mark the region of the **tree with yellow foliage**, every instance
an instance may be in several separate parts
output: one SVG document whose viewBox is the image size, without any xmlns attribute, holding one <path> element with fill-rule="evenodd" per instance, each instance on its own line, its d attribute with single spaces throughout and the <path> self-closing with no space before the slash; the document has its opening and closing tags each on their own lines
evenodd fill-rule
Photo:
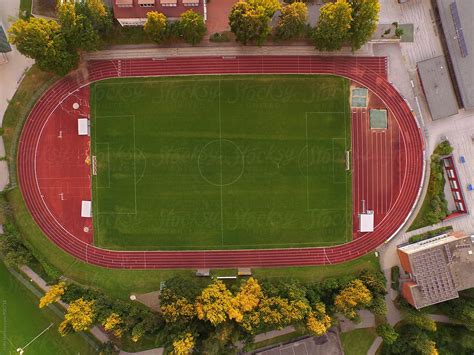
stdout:
<svg viewBox="0 0 474 355">
<path fill-rule="evenodd" d="M 229 315 L 228 313 L 230 319 L 235 319 L 236 322 L 242 322 L 245 313 L 249 312 L 255 309 L 258 305 L 263 295 L 262 289 L 257 280 L 253 278 L 249 278 L 246 282 L 242 284 L 239 291 L 236 296 L 232 298 L 231 303 L 232 306 L 229 310 Z"/>
<path fill-rule="evenodd" d="M 119 314 L 112 312 L 107 318 L 103 320 L 102 324 L 105 330 L 108 331 L 112 331 L 115 336 L 117 337 L 121 337 L 122 333 L 122 331 L 121 327 L 122 321 Z"/>
<path fill-rule="evenodd" d="M 325 334 L 331 325 L 331 318 L 326 313 L 326 309 L 324 303 L 317 303 L 314 308 L 308 315 L 306 319 L 306 325 L 308 330 L 315 335 L 318 336 Z"/>
<path fill-rule="evenodd" d="M 40 300 L 39 304 L 39 308 L 42 308 L 52 303 L 59 301 L 65 290 L 65 282 L 59 282 L 59 283 L 50 287 L 50 288 Z"/>
<path fill-rule="evenodd" d="M 194 305 L 185 298 L 181 297 L 179 298 L 174 298 L 173 302 L 163 305 L 160 308 L 166 322 L 169 323 L 174 323 L 178 321 L 188 322 L 192 320 L 196 315 Z"/>
<path fill-rule="evenodd" d="M 350 319 L 356 319 L 358 315 L 356 311 L 362 307 L 368 306 L 372 300 L 372 294 L 360 279 L 355 279 L 348 284 L 335 298 L 334 304 L 337 311 L 345 316 Z"/>
<path fill-rule="evenodd" d="M 229 312 L 232 307 L 232 295 L 223 282 L 218 280 L 211 284 L 202 291 L 201 295 L 196 298 L 195 307 L 198 318 L 202 320 L 207 320 L 211 322 L 211 324 L 215 326 L 227 320 Z"/>
<path fill-rule="evenodd" d="M 82 298 L 80 298 L 70 303 L 69 307 L 65 316 L 65 321 L 71 325 L 74 331 L 78 332 L 88 330 L 92 324 L 95 318 L 94 301 L 87 301 Z"/>
<path fill-rule="evenodd" d="M 188 332 L 181 335 L 176 339 L 173 342 L 173 354 L 178 355 L 186 355 L 190 353 L 194 346 L 194 338 L 192 334 Z"/>
</svg>

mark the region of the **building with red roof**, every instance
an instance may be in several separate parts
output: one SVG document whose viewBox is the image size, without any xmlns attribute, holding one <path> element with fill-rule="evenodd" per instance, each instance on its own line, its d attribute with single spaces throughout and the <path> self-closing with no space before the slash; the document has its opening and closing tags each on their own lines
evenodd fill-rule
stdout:
<svg viewBox="0 0 474 355">
<path fill-rule="evenodd" d="M 114 16 L 122 26 L 141 26 L 145 24 L 147 12 L 156 11 L 162 13 L 171 21 L 177 20 L 182 13 L 190 9 L 202 15 L 205 21 L 207 17 L 206 0 L 113 0 L 113 6 Z"/>
</svg>

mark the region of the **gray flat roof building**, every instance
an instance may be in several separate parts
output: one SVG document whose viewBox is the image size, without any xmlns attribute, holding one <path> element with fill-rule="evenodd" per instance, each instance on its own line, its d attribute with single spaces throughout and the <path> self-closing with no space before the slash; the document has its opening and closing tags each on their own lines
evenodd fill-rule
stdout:
<svg viewBox="0 0 474 355">
<path fill-rule="evenodd" d="M 440 56 L 423 61 L 417 63 L 419 74 L 431 114 L 431 115 L 434 120 L 451 116 L 458 113 L 458 105 L 454 90 L 444 56 Z"/>
<path fill-rule="evenodd" d="M 417 309 L 459 297 L 459 291 L 465 290 L 474 287 L 474 236 L 467 235 L 462 232 L 452 232 L 434 237 L 411 244 L 398 247 L 397 251 L 401 265 L 411 278 L 402 283 L 401 293 L 405 299 Z"/>
<path fill-rule="evenodd" d="M 474 0 L 437 0 L 438 9 L 441 21 L 456 79 L 463 104 L 466 109 L 474 109 Z"/>
</svg>

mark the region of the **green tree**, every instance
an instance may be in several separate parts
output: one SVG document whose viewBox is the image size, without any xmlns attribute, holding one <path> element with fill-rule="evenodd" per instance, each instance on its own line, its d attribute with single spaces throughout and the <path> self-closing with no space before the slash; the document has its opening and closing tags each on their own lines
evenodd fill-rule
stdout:
<svg viewBox="0 0 474 355">
<path fill-rule="evenodd" d="M 63 1 L 65 2 L 58 2 L 57 8 L 58 18 L 61 25 L 61 31 L 67 44 L 71 51 L 78 49 L 85 50 L 94 50 L 98 48 L 100 40 L 100 38 L 97 32 L 94 28 L 91 21 L 83 14 L 79 12 L 80 8 L 73 2 Z"/>
<path fill-rule="evenodd" d="M 61 27 L 56 21 L 43 19 L 31 18 L 27 21 L 23 20 L 17 20 L 9 29 L 10 38 L 11 43 L 17 46 L 17 49 L 25 56 L 35 59 L 41 69 L 54 72 L 60 75 L 64 75 L 77 66 L 79 57 L 75 51 L 70 51 L 65 38 L 61 31 Z"/>
<path fill-rule="evenodd" d="M 200 42 L 203 38 L 206 32 L 206 28 L 203 17 L 199 14 L 192 10 L 188 10 L 181 14 L 178 27 L 179 28 L 179 32 L 183 39 L 188 43 L 194 45 Z"/>
<path fill-rule="evenodd" d="M 231 30 L 235 35 L 237 41 L 245 45 L 249 42 L 254 41 L 260 46 L 265 40 L 270 32 L 269 19 L 263 7 L 259 7 L 255 8 L 248 3 L 239 0 L 232 8 L 229 18 L 229 23 Z"/>
<path fill-rule="evenodd" d="M 155 11 L 151 11 L 147 13 L 147 19 L 144 25 L 144 30 L 151 39 L 157 43 L 161 43 L 166 39 L 168 26 L 167 17 L 163 14 Z"/>
<path fill-rule="evenodd" d="M 301 37 L 304 33 L 306 29 L 307 25 L 307 16 L 308 10 L 306 4 L 302 2 L 298 1 L 288 5 L 283 8 L 281 12 L 280 18 L 277 26 L 275 34 L 277 38 L 284 39 L 288 39 Z"/>
<path fill-rule="evenodd" d="M 106 35 L 112 27 L 113 22 L 111 13 L 105 5 L 103 0 L 86 0 L 82 1 L 75 1 L 75 4 L 79 13 L 84 15 L 90 22 L 97 33 L 101 36 Z"/>
<path fill-rule="evenodd" d="M 281 8 L 281 4 L 279 0 L 247 0 L 248 3 L 254 8 L 256 8 L 261 7 L 265 9 L 265 13 L 267 17 L 271 18 L 275 13 L 275 12 Z"/>
<path fill-rule="evenodd" d="M 379 19 L 380 5 L 379 0 L 348 0 L 352 9 L 352 21 L 350 27 L 349 40 L 354 51 L 358 49 L 369 40 L 377 28 L 378 20 Z"/>
<path fill-rule="evenodd" d="M 351 8 L 347 0 L 338 0 L 334 3 L 327 3 L 320 8 L 320 16 L 316 27 L 313 33 L 313 39 L 315 46 L 318 50 L 329 51 L 339 50 L 347 39 L 349 32 L 352 18 L 351 15 Z"/>
<path fill-rule="evenodd" d="M 385 343 L 389 344 L 393 344 L 397 339 L 399 335 L 391 325 L 387 323 L 378 326 L 376 329 L 377 334 L 382 338 Z"/>
</svg>

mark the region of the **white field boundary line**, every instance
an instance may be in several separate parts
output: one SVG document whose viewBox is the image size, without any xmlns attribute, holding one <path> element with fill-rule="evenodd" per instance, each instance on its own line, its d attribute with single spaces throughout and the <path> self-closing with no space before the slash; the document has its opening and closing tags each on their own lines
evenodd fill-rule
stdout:
<svg viewBox="0 0 474 355">
<path fill-rule="evenodd" d="M 96 161 L 97 159 L 97 145 L 106 145 L 107 147 L 107 164 L 108 170 L 107 168 L 108 181 L 108 185 L 106 186 L 97 186 L 99 185 L 98 180 L 98 178 L 96 177 L 97 181 L 96 188 L 110 188 L 111 183 L 110 172 L 110 146 L 109 142 L 99 142 L 101 143 L 95 142 L 96 152 L 95 150 Z M 97 172 L 96 176 L 99 176 L 98 175 L 98 170 L 97 168 Z"/>
<path fill-rule="evenodd" d="M 135 123 L 136 119 L 135 115 L 103 115 L 99 116 L 95 115 L 95 120 L 102 118 L 128 118 L 132 117 L 133 135 L 132 137 L 133 141 L 133 163 L 134 167 L 133 169 L 134 177 L 133 175 L 134 197 L 134 212 L 101 212 L 99 208 L 99 189 L 104 187 L 98 186 L 98 176 L 96 176 L 96 188 L 97 210 L 97 215 L 138 215 L 137 207 L 136 166 L 136 136 Z M 111 164 L 110 163 L 110 154 L 108 157 L 109 162 L 108 170 L 109 180 L 109 184 L 108 188 L 111 188 L 110 177 Z M 106 144 L 110 147 L 110 142 L 97 142 L 97 138 L 95 138 L 95 148 L 97 154 L 97 144 Z M 97 122 L 95 125 L 95 136 L 97 136 Z M 108 152 L 110 153 L 110 148 L 108 148 Z"/>
</svg>

